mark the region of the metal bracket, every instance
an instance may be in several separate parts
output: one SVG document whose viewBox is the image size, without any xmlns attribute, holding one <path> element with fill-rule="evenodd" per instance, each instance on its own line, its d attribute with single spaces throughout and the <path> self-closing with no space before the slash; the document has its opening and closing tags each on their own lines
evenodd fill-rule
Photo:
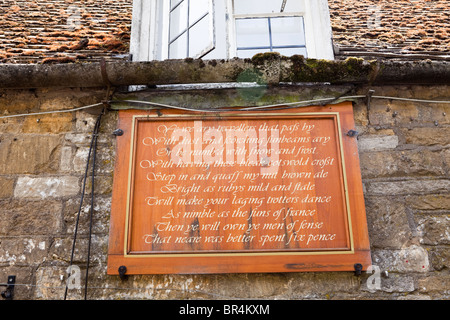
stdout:
<svg viewBox="0 0 450 320">
<path fill-rule="evenodd" d="M 113 134 L 113 135 L 118 136 L 123 136 L 124 132 L 122 129 L 118 129 L 114 131 Z"/>
<path fill-rule="evenodd" d="M 126 274 L 127 270 L 126 266 L 120 266 L 118 270 L 120 279 L 123 281 L 127 280 L 127 276 Z"/>
<path fill-rule="evenodd" d="M 354 265 L 355 272 L 355 276 L 360 276 L 362 273 L 363 265 L 359 263 L 358 263 Z"/>
<path fill-rule="evenodd" d="M 347 134 L 347 136 L 352 137 L 354 137 L 358 135 L 358 132 L 354 130 L 349 130 Z"/>
<path fill-rule="evenodd" d="M 1 296 L 6 300 L 13 300 L 14 295 L 14 291 L 16 279 L 16 276 L 8 276 L 8 281 L 6 286 L 6 290 L 3 292 L 1 292 Z"/>
<path fill-rule="evenodd" d="M 368 111 L 370 111 L 372 97 L 375 92 L 375 90 L 369 90 L 366 96 L 366 103 Z"/>
</svg>

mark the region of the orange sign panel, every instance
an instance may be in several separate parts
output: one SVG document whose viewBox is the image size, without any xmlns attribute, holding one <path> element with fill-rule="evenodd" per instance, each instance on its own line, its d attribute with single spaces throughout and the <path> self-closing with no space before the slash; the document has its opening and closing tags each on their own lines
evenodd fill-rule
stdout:
<svg viewBox="0 0 450 320">
<path fill-rule="evenodd" d="M 321 107 L 262 113 L 191 114 L 168 112 L 159 115 L 148 112 L 125 111 L 120 113 L 119 126 L 126 133 L 118 139 L 118 146 L 112 209 L 108 273 L 117 274 L 120 266 L 125 266 L 128 274 L 201 273 L 328 271 L 335 270 L 353 270 L 355 264 L 370 265 L 370 255 L 356 141 L 345 133 L 354 127 L 351 104 L 345 104 L 325 108 Z"/>
</svg>

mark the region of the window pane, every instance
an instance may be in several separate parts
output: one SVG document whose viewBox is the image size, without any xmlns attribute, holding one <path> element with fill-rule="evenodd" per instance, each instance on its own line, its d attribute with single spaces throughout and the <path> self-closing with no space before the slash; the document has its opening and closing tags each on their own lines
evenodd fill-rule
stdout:
<svg viewBox="0 0 450 320">
<path fill-rule="evenodd" d="M 255 55 L 259 53 L 270 52 L 270 49 L 255 49 L 253 50 L 237 50 L 237 57 L 240 58 L 244 59 L 247 58 L 251 58 Z"/>
<path fill-rule="evenodd" d="M 170 41 L 172 41 L 183 32 L 187 29 L 188 21 L 187 22 L 188 15 L 188 11 L 187 1 L 183 1 L 170 15 Z"/>
<path fill-rule="evenodd" d="M 211 48 L 213 44 L 213 40 L 211 36 L 210 30 L 210 17 L 211 16 L 207 15 L 190 29 L 189 34 L 190 39 L 189 40 L 189 56 L 193 58 L 197 58 L 201 53 L 205 54 L 207 49 Z"/>
<path fill-rule="evenodd" d="M 171 7 L 170 5 L 171 10 L 178 4 L 183 1 L 188 1 L 186 0 L 171 0 Z"/>
<path fill-rule="evenodd" d="M 190 25 L 191 26 L 197 21 L 209 12 L 210 6 L 210 0 L 190 0 L 189 26 Z"/>
<path fill-rule="evenodd" d="M 282 46 L 301 45 L 305 45 L 305 37 L 303 21 L 303 17 L 287 17 L 285 18 L 271 18 L 271 22 L 272 40 L 273 46 Z"/>
<path fill-rule="evenodd" d="M 175 41 L 171 44 L 169 46 L 169 59 L 183 59 L 187 57 L 187 33 L 186 33 L 181 36 Z"/>
<path fill-rule="evenodd" d="M 306 48 L 288 48 L 282 49 L 274 48 L 273 51 L 276 52 L 280 53 L 281 55 L 289 57 L 289 56 L 298 55 L 303 55 L 306 59 L 307 57 L 307 52 Z"/>
<path fill-rule="evenodd" d="M 276 13 L 280 13 L 281 11 L 283 0 L 234 0 L 234 14 L 253 14 Z M 301 12 L 305 12 L 304 0 L 287 0 L 285 6 L 284 13 Z"/>
<path fill-rule="evenodd" d="M 260 19 L 236 19 L 236 32 L 237 48 L 247 47 L 270 47 L 269 26 L 268 19 L 264 18 Z"/>
<path fill-rule="evenodd" d="M 234 14 L 250 14 L 269 13 L 280 12 L 282 4 L 282 0 L 234 0 Z"/>
<path fill-rule="evenodd" d="M 298 12 L 304 13 L 306 9 L 305 8 L 305 1 L 303 0 L 288 0 L 286 3 L 284 12 L 287 13 L 300 13 Z"/>
</svg>

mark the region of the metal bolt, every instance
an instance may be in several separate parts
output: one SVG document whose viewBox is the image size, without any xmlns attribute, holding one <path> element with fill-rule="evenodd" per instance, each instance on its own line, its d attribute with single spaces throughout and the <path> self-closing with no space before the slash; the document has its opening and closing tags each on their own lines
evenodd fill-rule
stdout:
<svg viewBox="0 0 450 320">
<path fill-rule="evenodd" d="M 268 167 L 270 163 L 271 159 L 268 157 L 264 157 L 261 161 L 261 165 L 264 167 Z"/>
<path fill-rule="evenodd" d="M 354 130 L 350 130 L 349 132 L 348 130 L 347 136 L 352 137 L 354 137 L 358 135 L 358 132 Z"/>
<path fill-rule="evenodd" d="M 363 267 L 362 264 L 358 263 L 356 263 L 355 265 L 354 263 L 355 275 L 357 276 L 361 275 Z"/>
<path fill-rule="evenodd" d="M 122 136 L 124 133 L 125 132 L 121 129 L 118 129 L 114 131 L 113 134 L 113 135 L 118 136 Z"/>
</svg>

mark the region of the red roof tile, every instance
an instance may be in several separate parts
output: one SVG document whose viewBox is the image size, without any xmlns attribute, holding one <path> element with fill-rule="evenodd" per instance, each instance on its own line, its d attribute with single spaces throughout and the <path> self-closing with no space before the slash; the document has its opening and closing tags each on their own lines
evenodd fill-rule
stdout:
<svg viewBox="0 0 450 320">
<path fill-rule="evenodd" d="M 64 1 L 60 0 L 37 0 L 33 1 L 17 0 L 3 0 L 0 4 L 0 61 L 11 63 L 37 63 L 57 61 L 66 62 L 91 60 L 97 60 L 101 57 L 116 59 L 128 54 L 132 11 L 132 0 L 101 1 L 93 0 Z"/>
<path fill-rule="evenodd" d="M 339 50 L 338 57 L 353 56 L 408 57 L 414 56 L 450 60 L 450 0 L 445 0 L 329 0 L 330 11 L 334 42 Z"/>
<path fill-rule="evenodd" d="M 94 61 L 103 57 L 107 59 L 126 59 L 128 55 L 132 13 L 132 0 L 73 0 L 69 1 L 57 0 L 2 0 L 0 4 L 0 62 L 13 63 L 39 63 L 89 61 Z M 332 29 L 337 59 L 345 58 L 349 56 L 393 58 L 424 58 L 444 60 L 450 60 L 450 0 L 329 0 Z"/>
</svg>

